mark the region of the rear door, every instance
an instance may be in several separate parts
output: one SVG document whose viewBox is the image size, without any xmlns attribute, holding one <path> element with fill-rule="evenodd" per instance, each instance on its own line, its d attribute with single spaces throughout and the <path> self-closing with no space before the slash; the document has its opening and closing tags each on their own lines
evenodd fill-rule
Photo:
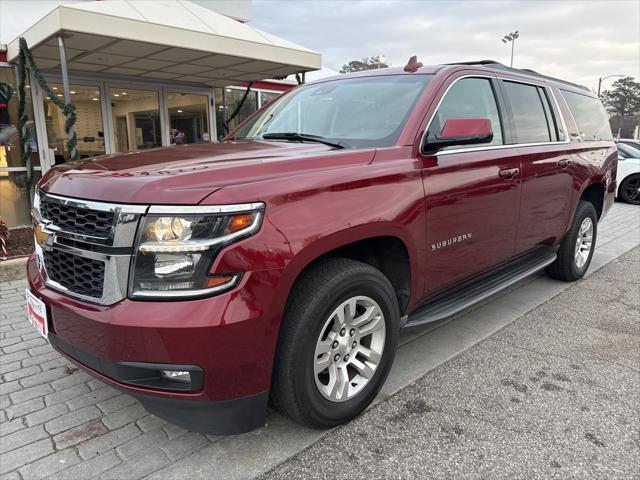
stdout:
<svg viewBox="0 0 640 480">
<path fill-rule="evenodd" d="M 554 245 L 564 232 L 571 211 L 573 188 L 573 176 L 572 159 L 568 137 L 551 90 L 544 86 L 504 79 L 500 81 L 507 104 L 514 144 L 518 145 L 521 162 L 522 188 L 520 214 L 517 229 L 516 254 L 524 252 L 542 244 Z"/>
<path fill-rule="evenodd" d="M 427 236 L 426 293 L 430 294 L 506 261 L 513 257 L 520 198 L 520 162 L 516 148 L 507 147 L 509 133 L 503 117 L 503 106 L 496 78 L 483 76 L 463 76 L 442 87 L 446 90 L 427 128 L 427 138 L 440 132 L 448 118 L 487 118 L 491 120 L 494 137 L 491 144 L 446 147 L 435 154 L 422 157 L 423 176 L 426 198 Z"/>
</svg>

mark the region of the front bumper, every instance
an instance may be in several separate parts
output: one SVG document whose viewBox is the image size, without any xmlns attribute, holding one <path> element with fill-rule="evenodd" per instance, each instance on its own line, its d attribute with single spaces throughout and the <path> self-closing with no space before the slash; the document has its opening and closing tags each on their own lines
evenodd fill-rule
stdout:
<svg viewBox="0 0 640 480">
<path fill-rule="evenodd" d="M 279 321 L 278 314 L 270 314 L 273 292 L 282 272 L 277 269 L 245 273 L 238 288 L 219 296 L 195 300 L 169 301 L 136 301 L 125 299 L 111 306 L 93 304 L 69 297 L 46 286 L 36 268 L 33 256 L 27 266 L 29 287 L 34 294 L 46 303 L 49 322 L 50 339 L 53 346 L 85 370 L 106 382 L 138 398 L 146 409 L 163 418 L 192 430 L 212 434 L 242 433 L 259 427 L 264 423 Z M 202 373 L 200 383 L 195 382 L 190 389 L 171 389 L 171 383 L 140 382 L 141 375 L 135 375 L 136 367 L 147 368 L 150 364 L 171 369 L 191 368 Z"/>
</svg>

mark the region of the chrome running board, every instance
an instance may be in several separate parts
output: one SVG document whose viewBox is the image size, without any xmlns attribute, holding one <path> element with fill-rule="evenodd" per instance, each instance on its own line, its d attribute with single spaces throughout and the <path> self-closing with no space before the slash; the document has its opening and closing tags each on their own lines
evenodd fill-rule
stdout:
<svg viewBox="0 0 640 480">
<path fill-rule="evenodd" d="M 423 325 L 445 319 L 485 299 L 544 268 L 555 261 L 557 254 L 557 248 L 545 248 L 508 264 L 493 272 L 473 280 L 454 290 L 446 292 L 418 308 L 408 316 L 408 320 L 401 328 L 409 328 Z"/>
</svg>

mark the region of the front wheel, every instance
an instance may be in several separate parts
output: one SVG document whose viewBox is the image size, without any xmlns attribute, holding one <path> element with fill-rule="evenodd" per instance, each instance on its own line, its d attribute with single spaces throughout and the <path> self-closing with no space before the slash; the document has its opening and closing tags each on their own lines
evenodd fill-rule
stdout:
<svg viewBox="0 0 640 480">
<path fill-rule="evenodd" d="M 589 266 L 594 252 L 597 233 L 597 214 L 593 204 L 581 200 L 578 205 L 570 228 L 559 247 L 557 259 L 546 269 L 547 274 L 553 278 L 566 281 L 575 281 L 583 277 Z"/>
<path fill-rule="evenodd" d="M 640 205 L 640 174 L 633 174 L 626 177 L 622 182 L 619 188 L 619 196 L 624 202 L 629 203 L 635 205 Z"/>
<path fill-rule="evenodd" d="M 363 411 L 372 401 L 386 379 L 395 355 L 399 329 L 399 307 L 393 287 L 382 273 L 369 265 L 349 259 L 335 258 L 323 261 L 304 274 L 295 285 L 282 322 L 272 388 L 272 402 L 276 408 L 299 423 L 320 428 L 329 428 L 350 420 Z"/>
</svg>

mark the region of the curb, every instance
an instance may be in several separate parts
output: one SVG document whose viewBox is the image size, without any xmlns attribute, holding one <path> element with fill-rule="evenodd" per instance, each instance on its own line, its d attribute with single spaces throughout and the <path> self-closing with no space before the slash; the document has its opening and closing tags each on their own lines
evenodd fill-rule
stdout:
<svg viewBox="0 0 640 480">
<path fill-rule="evenodd" d="M 25 279 L 26 277 L 26 266 L 29 256 L 24 256 L 5 260 L 0 262 L 0 282 L 6 282 Z"/>
</svg>

